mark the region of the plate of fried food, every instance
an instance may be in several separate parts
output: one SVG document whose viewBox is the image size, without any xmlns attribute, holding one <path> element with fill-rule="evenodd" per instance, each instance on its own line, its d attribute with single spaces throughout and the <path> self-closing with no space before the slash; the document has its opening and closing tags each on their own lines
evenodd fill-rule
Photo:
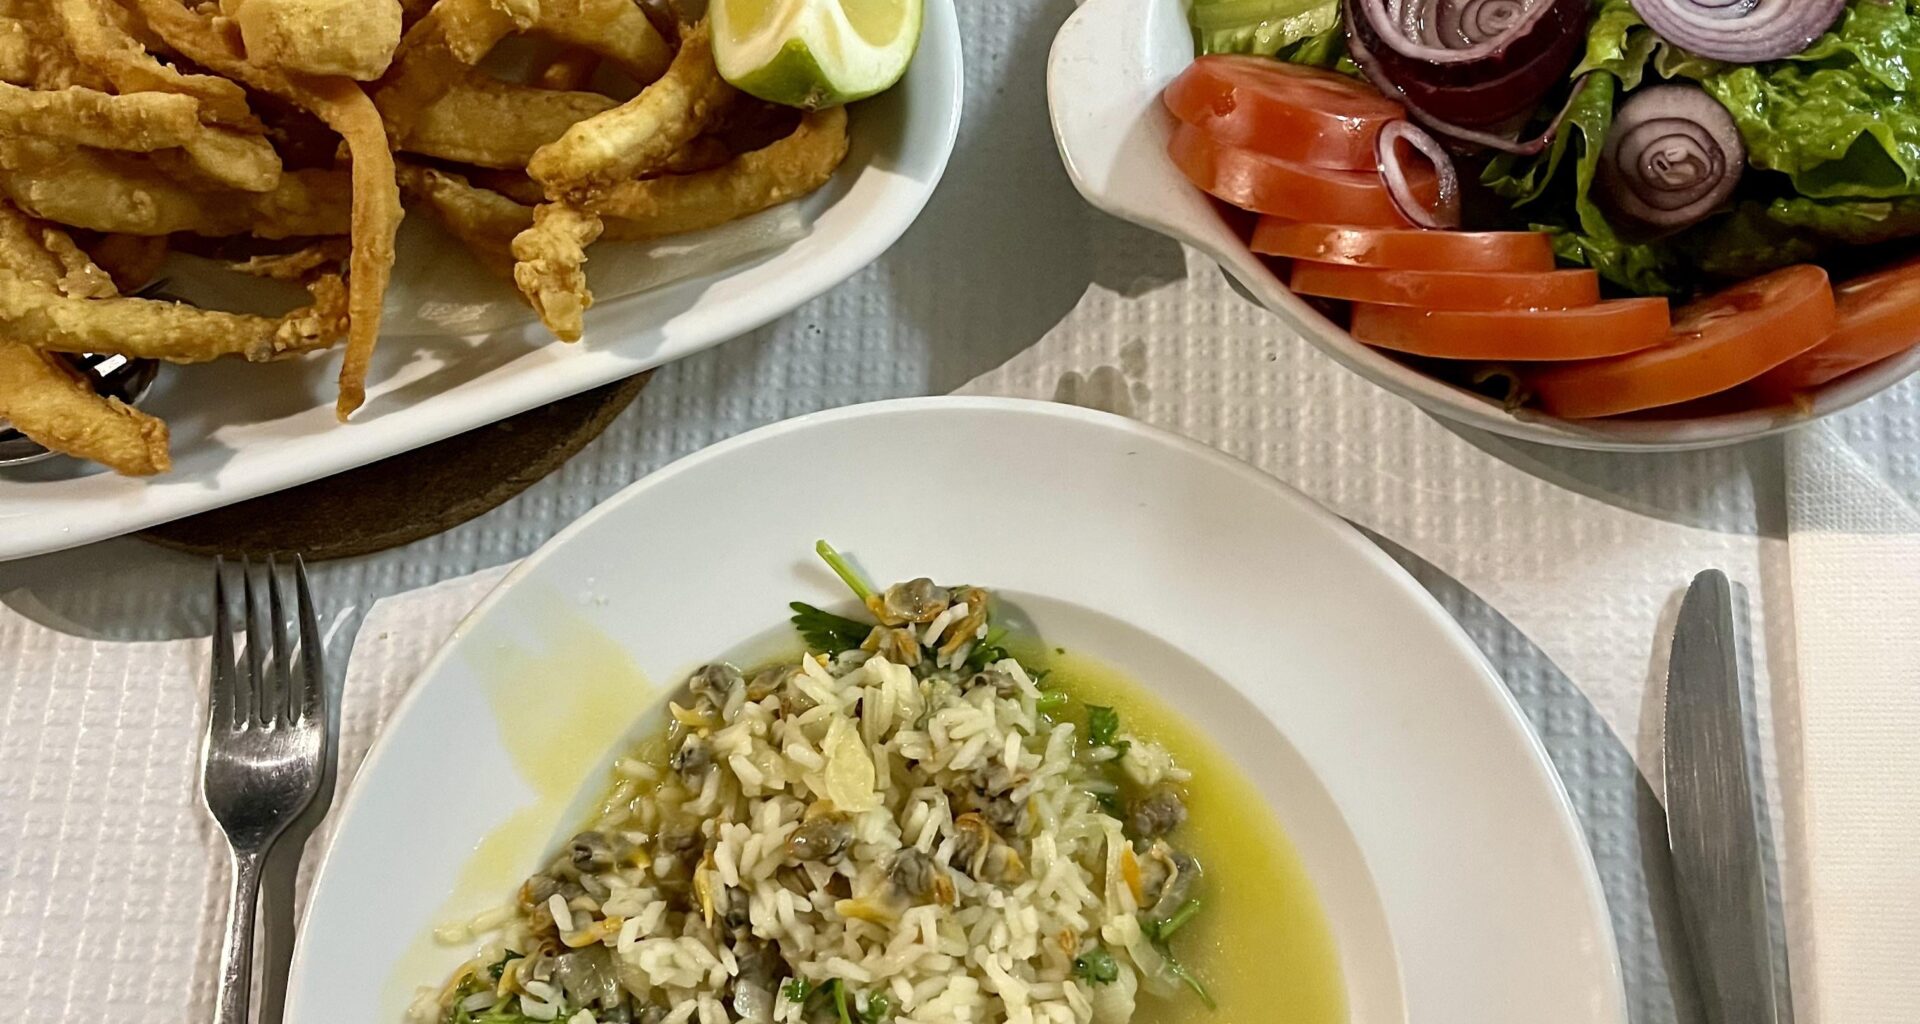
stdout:
<svg viewBox="0 0 1920 1024">
<path fill-rule="evenodd" d="M 0 466 L 21 450 L 66 456 L 0 469 L 0 558 L 25 556 L 105 538 L 358 466 L 680 358 L 761 325 L 839 283 L 883 253 L 921 211 L 945 168 L 961 115 L 961 59 L 952 0 L 693 0 L 227 0 L 190 7 L 177 0 L 0 0 Z"/>
</svg>

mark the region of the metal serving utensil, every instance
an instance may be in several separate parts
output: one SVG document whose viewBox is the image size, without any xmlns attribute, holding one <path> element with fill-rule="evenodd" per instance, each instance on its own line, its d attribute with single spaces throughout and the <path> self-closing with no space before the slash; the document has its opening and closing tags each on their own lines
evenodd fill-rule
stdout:
<svg viewBox="0 0 1920 1024">
<path fill-rule="evenodd" d="M 290 571 L 266 560 L 264 596 L 257 592 L 255 568 L 243 557 L 240 565 L 245 647 L 235 658 L 225 560 L 215 559 L 215 612 L 207 731 L 203 762 L 203 798 L 231 845 L 231 892 L 214 1024 L 248 1024 L 255 922 L 263 867 L 277 840 L 311 803 L 321 786 L 330 754 L 322 641 L 303 563 L 296 555 Z"/>
<path fill-rule="evenodd" d="M 59 356 L 91 383 L 97 393 L 117 399 L 128 405 L 136 405 L 147 395 L 159 372 L 159 363 L 155 360 L 130 358 L 120 355 Z M 0 418 L 0 467 L 25 465 L 49 458 L 56 454 L 12 428 Z"/>
</svg>

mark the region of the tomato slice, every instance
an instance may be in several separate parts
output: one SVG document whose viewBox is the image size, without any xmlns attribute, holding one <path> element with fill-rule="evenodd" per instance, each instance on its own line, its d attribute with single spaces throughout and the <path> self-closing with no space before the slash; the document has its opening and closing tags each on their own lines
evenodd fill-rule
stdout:
<svg viewBox="0 0 1920 1024">
<path fill-rule="evenodd" d="M 1587 359 L 1632 352 L 1658 343 L 1669 331 L 1667 300 L 1656 298 L 1606 300 L 1590 306 L 1562 310 L 1440 311 L 1401 306 L 1360 303 L 1354 306 L 1350 332 L 1357 339 L 1371 345 L 1417 355 L 1462 360 L 1521 361 Z"/>
<path fill-rule="evenodd" d="M 1255 253 L 1354 266 L 1416 270 L 1532 272 L 1553 270 L 1556 263 L 1548 235 L 1540 232 L 1474 232 L 1360 227 L 1295 222 L 1273 217 L 1262 217 L 1256 226 L 1249 246 Z"/>
<path fill-rule="evenodd" d="M 1817 346 L 1755 379 L 1750 386 L 1758 397 L 1778 402 L 1920 344 L 1920 257 L 1834 286 L 1837 328 Z"/>
<path fill-rule="evenodd" d="M 1405 117 L 1404 109 L 1371 86 L 1334 72 L 1245 55 L 1211 55 L 1198 58 L 1164 90 L 1163 102 L 1178 119 L 1203 130 L 1219 142 L 1302 163 L 1331 168 L 1376 170 L 1376 140 L 1382 124 Z"/>
<path fill-rule="evenodd" d="M 1564 365 L 1522 375 L 1526 386 L 1546 412 L 1565 418 L 1591 418 L 1666 406 L 1722 392 L 1750 380 L 1818 344 L 1833 331 L 1836 321 L 1834 297 L 1824 270 L 1810 265 L 1796 265 L 1758 277 L 1679 309 L 1669 335 L 1656 347 L 1614 358 Z"/>
<path fill-rule="evenodd" d="M 1324 169 L 1217 142 L 1204 131 L 1181 122 L 1175 126 L 1169 145 L 1170 157 L 1197 187 L 1242 209 L 1299 220 L 1381 227 L 1411 227 L 1411 223 L 1398 212 L 1378 172 Z M 1415 201 L 1431 206 L 1437 198 L 1437 179 L 1430 168 L 1420 167 L 1408 172 Z"/>
<path fill-rule="evenodd" d="M 1593 270 L 1553 270 L 1538 272 L 1470 272 L 1365 268 L 1296 260 L 1289 283 L 1295 293 L 1361 302 L 1420 307 L 1430 310 L 1484 311 L 1489 310 L 1564 309 L 1593 305 L 1600 300 L 1599 278 Z"/>
</svg>

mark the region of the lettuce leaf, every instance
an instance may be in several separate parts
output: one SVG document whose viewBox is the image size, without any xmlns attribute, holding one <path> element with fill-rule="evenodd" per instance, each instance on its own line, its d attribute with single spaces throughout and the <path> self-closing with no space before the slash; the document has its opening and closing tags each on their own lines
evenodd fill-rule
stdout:
<svg viewBox="0 0 1920 1024">
<path fill-rule="evenodd" d="M 1234 53 L 1273 56 L 1286 47 L 1336 28 L 1339 20 L 1339 0 L 1193 0 L 1189 13 L 1197 54 Z"/>
<path fill-rule="evenodd" d="M 1613 75 L 1626 91 L 1638 86 L 1656 47 L 1663 45 L 1653 31 L 1644 24 L 1628 0 L 1601 0 L 1589 25 L 1588 44 L 1585 56 L 1572 73 L 1574 78 L 1594 71 L 1604 71 Z"/>
<path fill-rule="evenodd" d="M 1349 55 L 1344 28 L 1336 7 L 1336 17 L 1326 29 L 1282 48 L 1276 55 L 1286 62 L 1335 70 L 1358 75 L 1359 71 Z"/>
<path fill-rule="evenodd" d="M 1574 75 L 1591 74 L 1587 91 L 1576 102 L 1560 136 L 1546 153 L 1528 160 L 1502 156 L 1489 163 L 1481 180 L 1514 206 L 1514 220 L 1552 232 L 1557 255 L 1564 261 L 1593 267 L 1614 286 L 1639 294 L 1675 294 L 1718 280 L 1745 277 L 1856 246 L 1920 235 L 1920 0 L 1855 0 L 1834 28 L 1791 59 L 1750 66 L 1730 65 L 1689 54 L 1664 42 L 1642 23 L 1628 0 L 1599 0 L 1590 25 L 1587 50 Z M 1654 241 L 1632 241 L 1615 230 L 1590 194 L 1600 149 L 1621 93 L 1659 79 L 1693 80 L 1730 110 L 1753 163 L 1733 206 L 1674 236 Z"/>
<path fill-rule="evenodd" d="M 1482 176 L 1483 183 L 1519 208 L 1529 207 L 1556 190 L 1554 184 L 1564 178 L 1561 169 L 1571 153 L 1574 169 L 1572 217 L 1558 211 L 1544 214 L 1522 209 L 1534 229 L 1550 232 L 1556 254 L 1562 261 L 1593 268 L 1606 280 L 1638 295 L 1673 295 L 1683 290 L 1670 252 L 1661 246 L 1621 238 L 1590 195 L 1620 84 L 1611 73 L 1592 74 L 1578 96 L 1574 97 L 1561 130 L 1546 153 L 1525 160 L 1504 156 L 1491 161 Z"/>
<path fill-rule="evenodd" d="M 1920 97 L 1892 92 L 1862 67 L 1805 69 L 1790 65 L 1763 72 L 1755 67 L 1740 67 L 1702 79 L 1701 86 L 1732 112 L 1754 166 L 1785 173 L 1800 194 L 1818 197 L 1852 196 L 1881 198 L 1920 194 Z"/>
<path fill-rule="evenodd" d="M 1627 90 L 1638 86 L 1648 74 L 1696 81 L 1732 113 L 1755 166 L 1787 174 L 1795 191 L 1807 196 L 1884 198 L 1920 194 L 1920 104 L 1913 92 L 1920 55 L 1920 0 L 1855 0 L 1834 28 L 1792 58 L 1759 65 L 1732 65 L 1695 56 L 1661 41 L 1638 17 L 1628 0 L 1602 0 L 1590 26 L 1587 52 L 1574 74 L 1601 70 L 1613 74 Z"/>
</svg>

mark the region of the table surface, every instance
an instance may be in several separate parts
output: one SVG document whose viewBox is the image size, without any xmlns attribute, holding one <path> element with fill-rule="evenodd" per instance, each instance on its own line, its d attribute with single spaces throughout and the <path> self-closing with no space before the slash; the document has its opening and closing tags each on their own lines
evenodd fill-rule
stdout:
<svg viewBox="0 0 1920 1024">
<path fill-rule="evenodd" d="M 1419 578 L 1486 651 L 1541 732 L 1584 820 L 1612 905 L 1636 1024 L 1694 1019 L 1690 998 L 1669 969 L 1676 949 L 1663 876 L 1642 853 L 1662 821 L 1645 745 L 1625 712 L 1600 699 L 1590 649 L 1619 648 L 1644 689 L 1650 637 L 1607 633 L 1616 620 L 1584 602 L 1571 568 L 1549 615 L 1459 549 L 1507 543 L 1494 524 L 1478 537 L 1434 525 L 1435 508 L 1458 519 L 1466 506 L 1405 504 L 1395 487 L 1437 487 L 1424 449 L 1396 448 L 1403 434 L 1439 437 L 1478 473 L 1525 475 L 1522 498 L 1561 493 L 1621 514 L 1615 538 L 1683 532 L 1750 564 L 1755 610 L 1780 608 L 1778 562 L 1785 529 L 1782 448 L 1777 440 L 1713 452 L 1644 456 L 1555 451 L 1444 426 L 1341 371 L 1276 321 L 1240 300 L 1211 268 L 1170 242 L 1104 217 L 1083 204 L 1059 168 L 1047 126 L 1042 71 L 1053 32 L 1072 7 L 1069 0 L 978 0 L 959 5 L 968 67 L 967 115 L 948 175 L 925 214 L 893 250 L 843 286 L 757 332 L 661 370 L 635 405 L 569 465 L 501 507 L 447 532 L 393 551 L 314 567 L 335 666 L 344 665 L 358 622 L 376 600 L 519 559 L 596 503 L 649 471 L 743 429 L 824 408 L 890 397 L 953 392 L 1047 339 L 1118 357 L 1072 374 L 1018 362 L 974 388 L 1115 406 L 1213 442 L 1282 476 L 1363 526 Z M 133 643 L 206 635 L 206 562 L 125 539 L 0 566 L 0 600 L 9 612 L 67 635 Z M 1920 501 L 1920 385 L 1910 381 L 1835 420 L 1839 432 L 1898 492 Z M 1236 385 L 1207 376 L 1224 346 L 1259 344 L 1277 386 L 1258 423 L 1207 422 L 1206 392 Z M 1765 615 L 1753 645 L 1776 679 L 1790 660 L 1790 614 Z M 4 730 L 56 725 L 52 711 L 19 700 L 5 706 Z M 0 749 L 0 808 L 31 788 L 8 759 L 28 748 Z M 1267 439 L 1242 451 L 1231 440 L 1248 433 Z M 1157 352 L 1154 373 L 1128 364 Z M 23 853 L 10 866 L 34 874 Z M 1555 651 L 1534 643 L 1552 632 Z"/>
</svg>

